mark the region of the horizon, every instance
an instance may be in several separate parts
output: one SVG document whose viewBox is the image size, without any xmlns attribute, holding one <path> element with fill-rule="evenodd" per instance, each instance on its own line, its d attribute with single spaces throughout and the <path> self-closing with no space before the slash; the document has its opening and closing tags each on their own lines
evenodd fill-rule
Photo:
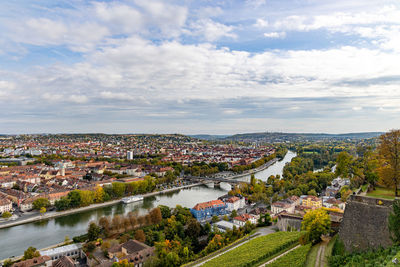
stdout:
<svg viewBox="0 0 400 267">
<path fill-rule="evenodd" d="M 209 136 L 232 136 L 236 135 L 257 134 L 268 134 L 266 133 L 275 134 L 302 134 L 319 135 L 317 134 L 326 135 L 339 135 L 362 134 L 372 134 L 377 133 L 375 134 L 385 133 L 385 131 L 381 131 L 359 132 L 344 132 L 340 133 L 318 132 L 288 132 L 267 131 L 263 132 L 247 132 L 228 134 L 214 134 L 200 133 L 196 134 L 174 133 L 156 133 L 158 132 L 150 133 L 116 133 L 94 132 L 66 132 L 52 133 L 48 132 L 48 133 L 44 132 L 40 133 L 18 133 L 8 134 L 0 133 L 0 135 L 12 136 L 17 135 L 61 135 L 65 134 L 72 135 L 82 135 L 86 134 L 91 135 L 99 134 L 108 135 L 173 135 L 196 136 L 202 136 L 200 135 Z"/>
<path fill-rule="evenodd" d="M 400 3 L 394 0 L 348 1 L 301 1 L 255 0 L 237 1 L 131 0 L 108 1 L 63 0 L 54 2 L 50 0 L 1 1 L 0 7 L 0 131 L 5 133 L 64 132 L 105 132 L 122 133 L 129 132 L 202 134 L 232 134 L 240 132 L 333 132 L 337 133 L 387 131 L 400 124 L 400 71 L 398 67 L 400 60 Z"/>
</svg>

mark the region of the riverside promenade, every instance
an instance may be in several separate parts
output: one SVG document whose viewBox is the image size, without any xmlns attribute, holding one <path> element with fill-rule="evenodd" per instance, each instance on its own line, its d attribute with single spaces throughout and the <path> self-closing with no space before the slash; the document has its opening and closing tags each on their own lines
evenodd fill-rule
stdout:
<svg viewBox="0 0 400 267">
<path fill-rule="evenodd" d="M 40 215 L 39 212 L 31 215 L 22 216 L 14 220 L 8 220 L 0 223 L 0 229 L 5 228 L 11 227 L 32 222 L 60 217 L 72 214 L 86 211 L 103 207 L 110 206 L 117 204 L 121 202 L 121 198 L 116 200 L 109 201 L 103 203 L 93 204 L 89 206 L 57 212 L 58 211 L 53 211 Z M 160 191 L 151 192 L 143 195 L 144 198 L 156 195 L 164 194 L 165 193 L 177 191 L 182 189 L 189 188 L 201 185 L 206 183 L 201 182 L 167 189 Z"/>
</svg>

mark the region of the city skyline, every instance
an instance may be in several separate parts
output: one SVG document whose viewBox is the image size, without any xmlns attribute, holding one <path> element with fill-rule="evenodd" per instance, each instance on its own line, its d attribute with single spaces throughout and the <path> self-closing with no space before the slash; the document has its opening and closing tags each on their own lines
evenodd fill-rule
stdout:
<svg viewBox="0 0 400 267">
<path fill-rule="evenodd" d="M 259 132 L 341 133 L 387 131 L 399 124 L 400 84 L 399 59 L 400 4 L 395 1 L 312 1 L 141 1 L 51 1 L 30 1 L 2 2 L 0 6 L 0 134 L 29 133 L 72 133 L 76 132 L 135 133 L 229 134 Z"/>
</svg>

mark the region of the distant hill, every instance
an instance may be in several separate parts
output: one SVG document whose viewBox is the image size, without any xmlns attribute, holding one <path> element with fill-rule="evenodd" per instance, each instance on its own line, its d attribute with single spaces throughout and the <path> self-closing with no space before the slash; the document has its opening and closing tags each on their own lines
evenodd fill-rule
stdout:
<svg viewBox="0 0 400 267">
<path fill-rule="evenodd" d="M 327 139 L 335 139 L 339 140 L 352 139 L 354 140 L 359 139 L 367 139 L 376 137 L 382 134 L 382 132 L 371 132 L 351 133 L 337 134 L 315 133 L 291 133 L 269 132 L 262 133 L 252 133 L 238 134 L 226 137 L 221 140 L 247 141 L 254 141 L 273 142 L 296 141 L 315 141 Z"/>
<path fill-rule="evenodd" d="M 204 134 L 200 134 L 198 135 L 187 135 L 190 137 L 203 140 L 214 140 L 223 139 L 231 136 L 229 135 L 210 135 Z"/>
</svg>

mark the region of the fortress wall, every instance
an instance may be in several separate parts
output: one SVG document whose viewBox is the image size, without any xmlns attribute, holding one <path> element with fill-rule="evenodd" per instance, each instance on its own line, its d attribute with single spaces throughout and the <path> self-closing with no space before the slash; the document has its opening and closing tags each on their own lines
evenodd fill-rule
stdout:
<svg viewBox="0 0 400 267">
<path fill-rule="evenodd" d="M 352 195 L 348 200 L 342 221 L 339 230 L 339 236 L 348 251 L 359 251 L 366 250 L 370 248 L 387 247 L 392 245 L 388 227 L 388 217 L 392 209 L 392 200 L 379 199 L 375 198 Z"/>
</svg>

